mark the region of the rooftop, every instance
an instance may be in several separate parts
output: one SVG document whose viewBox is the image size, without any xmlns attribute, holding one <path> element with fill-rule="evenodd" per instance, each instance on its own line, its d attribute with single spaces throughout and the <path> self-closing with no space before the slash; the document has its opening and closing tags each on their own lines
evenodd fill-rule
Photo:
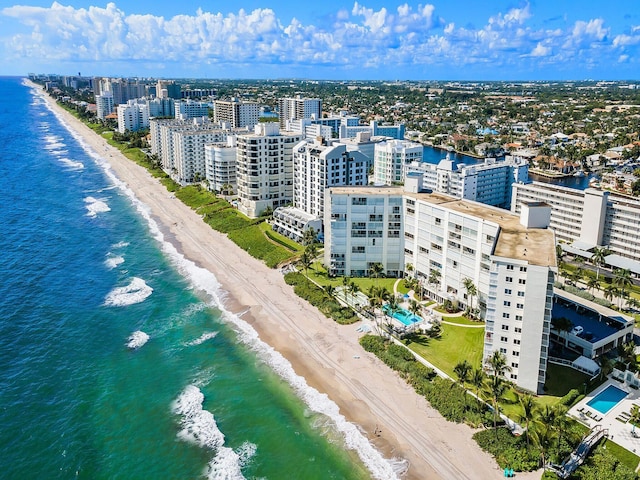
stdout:
<svg viewBox="0 0 640 480">
<path fill-rule="evenodd" d="M 549 229 L 527 228 L 520 224 L 520 217 L 506 210 L 471 201 L 457 199 L 451 196 L 435 192 L 431 193 L 413 193 L 405 192 L 402 186 L 387 186 L 373 187 L 369 186 L 334 187 L 330 190 L 345 194 L 380 195 L 401 195 L 444 207 L 456 212 L 495 223 L 500 229 L 493 254 L 500 257 L 522 260 L 532 265 L 556 267 L 556 260 L 555 241 L 554 232 Z"/>
</svg>

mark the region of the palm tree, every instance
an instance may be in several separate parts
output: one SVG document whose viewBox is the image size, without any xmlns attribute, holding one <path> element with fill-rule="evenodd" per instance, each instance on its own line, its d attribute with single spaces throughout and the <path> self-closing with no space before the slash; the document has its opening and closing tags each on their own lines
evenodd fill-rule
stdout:
<svg viewBox="0 0 640 480">
<path fill-rule="evenodd" d="M 335 296 L 335 287 L 332 285 L 327 285 L 324 289 L 328 296 L 332 298 Z"/>
<path fill-rule="evenodd" d="M 629 420 L 632 425 L 632 433 L 635 437 L 635 429 L 636 425 L 640 423 L 640 407 L 634 404 L 632 407 L 630 412 L 631 414 L 630 420 Z"/>
<path fill-rule="evenodd" d="M 473 317 L 473 299 L 477 293 L 477 289 L 472 279 L 467 277 L 463 279 L 463 285 L 467 293 L 467 295 L 470 299 L 469 306 L 469 311 Z"/>
<path fill-rule="evenodd" d="M 558 265 L 561 265 L 564 253 L 564 252 L 561 245 L 557 243 L 556 248 L 556 256 Z"/>
<path fill-rule="evenodd" d="M 522 394 L 517 396 L 522 410 L 522 412 L 519 416 L 519 422 L 524 422 L 526 430 L 526 436 L 527 450 L 529 447 L 530 437 L 529 430 L 530 422 L 533 420 L 536 406 L 532 395 L 528 394 Z"/>
<path fill-rule="evenodd" d="M 538 448 L 540 452 L 542 467 L 546 466 L 546 455 L 547 449 L 551 446 L 553 439 L 553 430 L 545 424 L 540 420 L 536 428 L 532 429 L 531 434 L 531 439 L 533 442 L 534 446 Z M 547 405 L 545 409 L 550 409 Z"/>
<path fill-rule="evenodd" d="M 621 294 L 620 299 L 624 295 L 629 287 L 633 285 L 633 282 L 631 278 L 631 274 L 629 269 L 616 269 L 614 272 L 613 284 L 618 287 Z"/>
<path fill-rule="evenodd" d="M 305 250 L 302 254 L 298 262 L 302 265 L 305 270 L 305 273 L 306 283 L 308 287 L 308 269 L 312 262 L 312 259 L 309 253 Z"/>
<path fill-rule="evenodd" d="M 430 272 L 428 280 L 429 285 L 430 284 L 435 284 L 439 283 L 441 277 L 441 273 L 439 270 L 435 269 L 431 269 Z"/>
<path fill-rule="evenodd" d="M 345 275 L 342 279 L 342 283 L 343 287 L 342 291 L 344 296 L 344 301 L 346 305 L 347 303 L 347 294 L 348 286 L 350 282 L 350 277 L 346 276 Z"/>
<path fill-rule="evenodd" d="M 469 381 L 476 389 L 476 396 L 478 400 L 479 406 L 481 401 L 480 398 L 480 390 L 483 388 L 486 376 L 484 371 L 480 368 L 475 368 L 472 373 Z"/>
<path fill-rule="evenodd" d="M 569 424 L 568 419 L 566 415 L 568 411 L 568 407 L 561 404 L 559 404 L 554 406 L 555 413 L 554 422 L 552 427 L 555 432 L 557 436 L 557 447 L 559 450 L 561 440 Z"/>
<path fill-rule="evenodd" d="M 314 244 L 317 238 L 317 231 L 312 227 L 310 227 L 304 231 L 303 236 L 302 243 L 304 246 L 308 246 Z"/>
<path fill-rule="evenodd" d="M 467 360 L 463 360 L 463 361 L 456 364 L 453 370 L 458 378 L 458 382 L 461 388 L 464 390 L 464 384 L 469 381 L 470 376 L 472 368 L 471 364 Z M 464 395 L 465 407 L 466 405 L 466 390 Z"/>
<path fill-rule="evenodd" d="M 600 287 L 599 282 L 597 278 L 590 277 L 588 281 L 587 286 L 592 292 L 593 294 L 594 290 L 599 290 Z"/>
<path fill-rule="evenodd" d="M 354 306 L 355 302 L 354 296 L 360 291 L 360 287 L 354 282 L 352 281 L 349 286 L 349 291 L 351 294 L 352 302 L 352 306 Z"/>
<path fill-rule="evenodd" d="M 500 377 L 504 375 L 507 371 L 511 371 L 511 367 L 507 365 L 506 360 L 506 355 L 497 350 L 489 357 L 488 357 L 485 363 L 488 368 L 493 372 L 493 377 Z"/>
<path fill-rule="evenodd" d="M 387 319 L 387 326 L 390 332 L 392 326 L 392 319 L 394 315 L 398 312 L 399 308 L 398 300 L 395 295 L 391 295 L 388 300 L 387 306 L 386 310 L 385 315 Z"/>
<path fill-rule="evenodd" d="M 494 428 L 496 431 L 497 436 L 497 420 L 499 413 L 499 401 L 502 397 L 507 389 L 507 385 L 506 384 L 501 377 L 495 375 L 490 378 L 488 387 L 492 400 L 493 404 Z"/>
<path fill-rule="evenodd" d="M 384 270 L 384 266 L 380 262 L 376 262 L 372 264 L 371 265 L 369 271 L 371 276 L 375 278 L 375 284 L 377 287 L 378 283 L 378 279 L 380 275 Z"/>
<path fill-rule="evenodd" d="M 604 289 L 604 298 L 607 300 L 612 301 L 613 299 L 617 294 L 617 289 L 612 285 L 607 285 Z"/>
<path fill-rule="evenodd" d="M 605 355 L 604 355 L 599 358 L 600 364 L 600 377 L 601 379 L 609 375 L 613 369 L 614 367 L 614 361 Z"/>
<path fill-rule="evenodd" d="M 610 254 L 609 250 L 604 247 L 595 247 L 592 255 L 590 260 L 596 268 L 596 272 L 597 274 L 596 279 L 599 279 L 599 271 L 601 267 L 605 264 L 605 257 Z"/>
<path fill-rule="evenodd" d="M 631 309 L 637 310 L 640 306 L 640 302 L 637 298 L 633 297 L 630 297 L 627 301 L 627 306 Z"/>
<path fill-rule="evenodd" d="M 409 273 L 413 273 L 414 269 L 413 265 L 411 263 L 407 263 L 405 266 L 405 272 Z"/>
<path fill-rule="evenodd" d="M 413 299 L 411 299 L 409 305 L 409 311 L 416 316 L 418 316 L 422 309 L 422 307 L 419 302 Z"/>
</svg>

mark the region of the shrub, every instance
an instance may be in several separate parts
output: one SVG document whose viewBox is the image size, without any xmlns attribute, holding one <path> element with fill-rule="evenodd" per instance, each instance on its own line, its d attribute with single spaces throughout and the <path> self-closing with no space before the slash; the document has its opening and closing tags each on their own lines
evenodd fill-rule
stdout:
<svg viewBox="0 0 640 480">
<path fill-rule="evenodd" d="M 580 395 L 580 392 L 576 389 L 571 389 L 568 393 L 563 396 L 560 401 L 562 405 L 569 406 L 574 403 L 575 399 Z"/>
<path fill-rule="evenodd" d="M 474 439 L 483 450 L 493 455 L 501 468 L 509 468 L 515 471 L 531 471 L 537 469 L 539 465 L 540 454 L 539 450 L 531 446 L 527 449 L 525 438 L 524 436 L 515 437 L 507 428 L 499 428 L 480 431 L 473 435 Z"/>
<path fill-rule="evenodd" d="M 382 337 L 375 335 L 367 334 L 360 338 L 359 343 L 363 347 L 365 351 L 373 353 L 377 355 L 383 353 L 386 347 L 384 339 Z"/>
</svg>

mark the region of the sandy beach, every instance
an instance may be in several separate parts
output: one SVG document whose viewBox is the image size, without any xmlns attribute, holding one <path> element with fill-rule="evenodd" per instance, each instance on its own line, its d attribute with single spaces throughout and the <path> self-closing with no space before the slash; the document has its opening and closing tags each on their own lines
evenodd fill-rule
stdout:
<svg viewBox="0 0 640 480">
<path fill-rule="evenodd" d="M 152 216 L 183 255 L 214 274 L 228 294 L 224 307 L 233 312 L 247 311 L 242 318 L 251 324 L 262 340 L 279 352 L 291 363 L 296 373 L 304 377 L 309 385 L 324 393 L 339 406 L 341 414 L 358 426 L 386 458 L 404 458 L 410 466 L 404 479 L 501 479 L 504 475 L 493 459 L 479 448 L 471 437 L 473 432 L 468 426 L 448 422 L 397 375 L 371 354 L 366 353 L 358 343 L 357 325 L 341 326 L 332 321 L 294 294 L 292 288 L 285 283 L 281 272 L 270 269 L 244 252 L 225 236 L 213 230 L 191 209 L 175 198 L 143 168 L 126 158 L 116 149 L 45 95 L 48 101 L 97 153 L 105 156 L 116 176 L 131 188 L 138 199 L 150 208 Z M 519 478 L 540 478 L 539 474 L 518 474 Z"/>
</svg>

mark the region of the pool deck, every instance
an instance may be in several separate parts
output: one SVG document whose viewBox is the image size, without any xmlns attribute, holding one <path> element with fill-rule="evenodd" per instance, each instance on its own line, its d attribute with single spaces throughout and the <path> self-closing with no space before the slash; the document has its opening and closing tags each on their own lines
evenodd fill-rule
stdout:
<svg viewBox="0 0 640 480">
<path fill-rule="evenodd" d="M 635 434 L 632 433 L 633 429 L 633 425 L 628 422 L 633 404 L 640 406 L 640 391 L 630 387 L 626 384 L 609 379 L 605 383 L 589 394 L 577 404 L 568 411 L 569 415 L 590 428 L 600 425 L 609 431 L 608 438 L 628 450 L 640 455 L 640 427 L 635 428 Z M 604 415 L 586 404 L 609 386 L 610 384 L 628 393 L 628 395 L 614 406 Z"/>
</svg>

